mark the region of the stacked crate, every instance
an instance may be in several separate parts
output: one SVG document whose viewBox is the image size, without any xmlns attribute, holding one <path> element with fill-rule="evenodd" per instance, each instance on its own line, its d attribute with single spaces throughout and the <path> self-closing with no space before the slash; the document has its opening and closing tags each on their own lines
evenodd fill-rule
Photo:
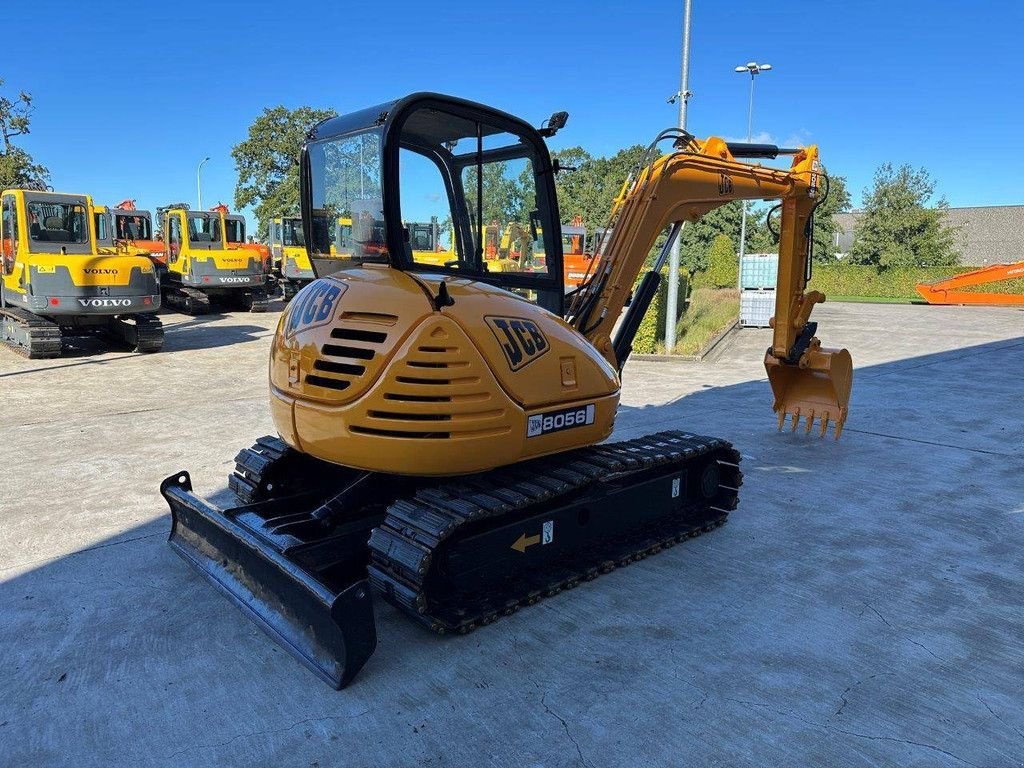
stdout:
<svg viewBox="0 0 1024 768">
<path fill-rule="evenodd" d="M 745 254 L 740 263 L 740 327 L 769 327 L 769 321 L 774 313 L 778 266 L 778 254 Z"/>
</svg>

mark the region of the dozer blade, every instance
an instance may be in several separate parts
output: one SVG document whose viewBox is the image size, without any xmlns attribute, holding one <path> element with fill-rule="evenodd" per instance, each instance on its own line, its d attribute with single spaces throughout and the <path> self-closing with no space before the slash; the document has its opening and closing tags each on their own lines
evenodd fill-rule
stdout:
<svg viewBox="0 0 1024 768">
<path fill-rule="evenodd" d="M 852 384 L 852 357 L 846 349 L 831 349 L 817 348 L 808 350 L 802 359 L 804 366 L 786 363 L 767 352 L 764 363 L 774 396 L 773 410 L 778 414 L 779 430 L 783 428 L 787 414 L 791 417 L 793 431 L 797 430 L 801 418 L 805 419 L 805 432 L 810 433 L 817 418 L 820 436 L 824 438 L 830 423 L 834 424 L 835 439 L 839 438 L 846 420 Z"/>
<path fill-rule="evenodd" d="M 262 537 L 240 521 L 256 515 L 254 511 L 264 505 L 250 505 L 233 509 L 220 509 L 193 494 L 188 472 L 180 472 L 164 480 L 159 489 L 171 508 L 172 526 L 169 542 L 176 552 L 250 616 L 265 632 L 326 682 L 339 689 L 349 683 L 373 653 L 377 642 L 370 589 L 362 566 L 353 577 L 346 568 L 344 577 L 329 577 L 329 565 L 320 573 L 302 565 L 302 552 L 285 555 L 270 533 Z M 366 536 L 352 545 L 365 549 Z"/>
</svg>

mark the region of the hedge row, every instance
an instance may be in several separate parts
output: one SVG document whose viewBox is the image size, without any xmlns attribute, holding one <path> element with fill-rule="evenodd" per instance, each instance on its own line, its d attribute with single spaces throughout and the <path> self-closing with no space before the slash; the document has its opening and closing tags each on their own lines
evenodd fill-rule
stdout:
<svg viewBox="0 0 1024 768">
<path fill-rule="evenodd" d="M 828 297 L 869 297 L 914 300 L 921 299 L 915 289 L 916 284 L 940 279 L 964 272 L 972 271 L 978 267 L 952 267 L 893 268 L 880 271 L 872 266 L 850 265 L 814 265 L 809 288 L 823 292 Z M 1003 293 L 1024 293 L 1024 281 L 1013 280 L 970 289 L 976 291 L 989 291 Z"/>
<path fill-rule="evenodd" d="M 633 351 L 640 354 L 648 354 L 655 353 L 658 341 L 664 341 L 664 334 L 667 305 L 668 287 L 667 268 L 662 269 L 662 279 L 657 292 L 639 327 L 633 343 Z M 684 310 L 686 298 L 688 294 L 688 273 L 684 270 L 680 270 L 679 283 L 677 298 L 677 311 L 680 316 Z"/>
</svg>

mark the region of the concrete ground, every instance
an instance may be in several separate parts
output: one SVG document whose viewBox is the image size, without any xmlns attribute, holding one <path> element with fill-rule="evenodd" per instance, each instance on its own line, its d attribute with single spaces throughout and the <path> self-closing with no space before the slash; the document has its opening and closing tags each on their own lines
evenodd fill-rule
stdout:
<svg viewBox="0 0 1024 768">
<path fill-rule="evenodd" d="M 857 369 L 849 421 L 842 441 L 776 432 L 761 362 L 768 331 L 742 331 L 709 364 L 633 363 L 627 367 L 618 437 L 674 427 L 728 437 L 743 451 L 746 477 L 739 508 L 724 528 L 542 603 L 464 638 L 438 638 L 378 605 L 379 648 L 351 688 L 335 693 L 296 663 L 183 563 L 165 543 L 170 517 L 156 489 L 162 478 L 186 467 L 203 494 L 222 493 L 235 451 L 271 430 L 266 401 L 266 357 L 276 314 L 190 318 L 167 314 L 167 351 L 147 358 L 117 351 L 34 363 L 0 352 L 0 765 L 574 766 L 1012 766 L 1024 764 L 1024 410 L 1024 313 L 1009 310 L 828 303 L 816 312 L 825 344 L 850 347 Z"/>
</svg>

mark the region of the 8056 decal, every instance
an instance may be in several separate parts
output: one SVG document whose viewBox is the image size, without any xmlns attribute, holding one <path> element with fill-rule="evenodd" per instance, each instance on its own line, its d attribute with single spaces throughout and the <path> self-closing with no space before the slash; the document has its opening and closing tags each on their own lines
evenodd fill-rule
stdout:
<svg viewBox="0 0 1024 768">
<path fill-rule="evenodd" d="M 589 404 L 570 408 L 556 410 L 528 416 L 527 437 L 530 438 L 561 431 L 593 424 L 595 420 L 595 404 Z"/>
</svg>

